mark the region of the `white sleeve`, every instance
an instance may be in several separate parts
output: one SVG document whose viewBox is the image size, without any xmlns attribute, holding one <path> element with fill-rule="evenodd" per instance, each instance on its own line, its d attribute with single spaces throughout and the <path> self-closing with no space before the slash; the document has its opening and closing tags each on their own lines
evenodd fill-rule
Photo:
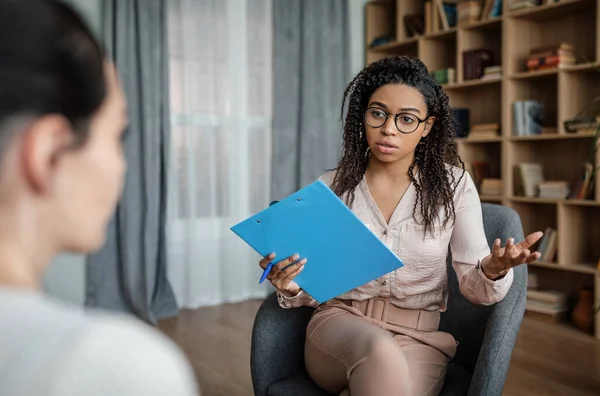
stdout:
<svg viewBox="0 0 600 396">
<path fill-rule="evenodd" d="M 75 395 L 98 396 L 148 396 L 155 395 L 184 396 L 197 396 L 201 394 L 193 372 L 186 358 L 176 345 L 165 336 L 147 325 L 129 320 L 112 320 L 92 323 L 79 335 L 70 341 L 62 356 L 57 359 L 50 370 L 51 376 L 45 383 L 50 386 L 44 393 L 50 396 L 68 396 Z"/>
<path fill-rule="evenodd" d="M 484 230 L 481 204 L 476 187 L 469 173 L 465 172 L 461 193 L 456 210 L 456 220 L 450 244 L 452 255 L 452 264 L 458 278 L 460 290 L 464 297 L 475 304 L 490 305 L 501 301 L 506 295 L 511 287 L 514 275 L 512 269 L 503 277 L 497 280 L 492 280 L 486 277 L 479 262 L 489 255 L 490 251 Z"/>
</svg>

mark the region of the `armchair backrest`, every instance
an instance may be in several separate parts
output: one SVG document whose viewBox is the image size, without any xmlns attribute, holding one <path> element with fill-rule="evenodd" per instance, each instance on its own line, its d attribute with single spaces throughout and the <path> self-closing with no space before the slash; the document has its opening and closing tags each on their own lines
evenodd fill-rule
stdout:
<svg viewBox="0 0 600 396">
<path fill-rule="evenodd" d="M 447 262 L 448 276 L 448 310 L 441 315 L 440 329 L 453 335 L 459 343 L 455 361 L 472 373 L 479 355 L 489 317 L 493 310 L 512 310 L 516 300 L 524 298 L 522 294 L 526 289 L 527 275 L 527 269 L 524 264 L 514 269 L 514 280 L 510 290 L 503 300 L 492 306 L 475 305 L 464 298 L 460 292 L 456 275 L 452 267 L 452 259 L 449 253 Z M 489 246 L 491 246 L 496 238 L 501 238 L 503 245 L 509 237 L 513 237 L 516 243 L 522 241 L 524 237 L 520 217 L 513 209 L 499 205 L 483 203 L 482 208 L 484 227 Z"/>
</svg>

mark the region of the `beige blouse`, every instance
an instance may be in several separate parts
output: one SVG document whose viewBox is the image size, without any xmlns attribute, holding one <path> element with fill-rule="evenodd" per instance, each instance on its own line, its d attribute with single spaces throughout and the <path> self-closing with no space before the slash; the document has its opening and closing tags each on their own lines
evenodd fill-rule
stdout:
<svg viewBox="0 0 600 396">
<path fill-rule="evenodd" d="M 351 209 L 403 262 L 405 266 L 337 297 L 341 299 L 363 300 L 375 297 L 390 297 L 393 304 L 403 308 L 446 311 L 448 293 L 446 261 L 449 246 L 452 254 L 452 264 L 460 284 L 460 291 L 466 298 L 474 303 L 488 305 L 502 300 L 507 293 L 512 283 L 514 275 L 512 269 L 502 278 L 495 281 L 491 280 L 484 275 L 478 262 L 491 253 L 489 248 L 483 226 L 481 205 L 476 188 L 469 174 L 465 173 L 455 190 L 454 201 L 456 216 L 456 222 L 449 221 L 445 229 L 440 229 L 444 221 L 436 220 L 435 235 L 423 232 L 424 226 L 414 220 L 412 214 L 416 196 L 416 190 L 412 182 L 392 215 L 388 225 L 371 195 L 364 177 L 355 190 L 355 199 Z M 279 305 L 284 308 L 291 308 L 301 306 L 317 306 L 318 302 L 302 289 L 297 295 L 291 298 L 277 292 Z M 332 171 L 319 178 L 330 186 L 334 176 Z M 463 171 L 459 167 L 448 166 L 458 181 Z M 439 218 L 443 219 L 445 210 L 441 209 Z M 416 220 L 422 220 L 419 213 Z"/>
</svg>

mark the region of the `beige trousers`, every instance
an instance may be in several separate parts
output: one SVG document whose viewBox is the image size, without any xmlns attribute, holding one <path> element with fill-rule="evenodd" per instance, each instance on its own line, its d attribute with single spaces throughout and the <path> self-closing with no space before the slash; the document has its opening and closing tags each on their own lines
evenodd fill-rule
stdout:
<svg viewBox="0 0 600 396">
<path fill-rule="evenodd" d="M 388 299 L 378 298 L 360 302 L 332 300 L 320 306 L 313 315 L 307 328 L 305 351 L 305 359 L 307 371 L 316 384 L 328 392 L 347 396 L 436 396 L 441 391 L 448 362 L 456 354 L 456 341 L 450 334 L 439 331 L 439 312 L 400 309 L 391 304 Z"/>
</svg>

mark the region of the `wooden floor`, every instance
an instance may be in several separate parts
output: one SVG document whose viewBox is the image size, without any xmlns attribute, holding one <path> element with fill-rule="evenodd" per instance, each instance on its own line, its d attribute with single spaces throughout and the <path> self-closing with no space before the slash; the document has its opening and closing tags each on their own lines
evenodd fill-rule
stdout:
<svg viewBox="0 0 600 396">
<path fill-rule="evenodd" d="M 249 367 L 251 330 L 255 314 L 260 304 L 257 300 L 240 303 L 181 312 L 177 318 L 161 322 L 160 328 L 178 343 L 188 356 L 197 373 L 203 396 L 253 396 Z M 553 326 L 525 318 L 521 328 L 507 377 L 504 395 L 509 396 L 554 395 L 559 396 L 600 396 L 600 343 L 591 337 L 569 328 Z"/>
</svg>

